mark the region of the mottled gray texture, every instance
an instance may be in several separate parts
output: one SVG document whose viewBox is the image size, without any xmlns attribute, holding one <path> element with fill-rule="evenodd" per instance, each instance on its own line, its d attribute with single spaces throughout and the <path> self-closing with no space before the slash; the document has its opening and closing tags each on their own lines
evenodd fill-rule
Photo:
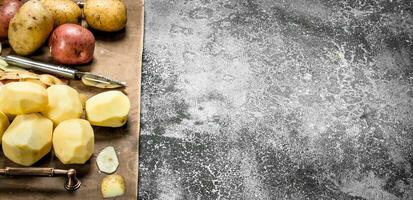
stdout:
<svg viewBox="0 0 413 200">
<path fill-rule="evenodd" d="M 140 147 L 140 199 L 360 199 L 413 199 L 413 0 L 323 0 L 238 0 L 146 0 L 145 5 L 145 44 L 142 87 L 142 127 Z"/>
</svg>

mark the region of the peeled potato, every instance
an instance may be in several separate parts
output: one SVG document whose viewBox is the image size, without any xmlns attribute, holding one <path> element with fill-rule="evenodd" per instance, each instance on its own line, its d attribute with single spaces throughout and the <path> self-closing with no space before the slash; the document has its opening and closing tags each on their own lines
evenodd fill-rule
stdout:
<svg viewBox="0 0 413 200">
<path fill-rule="evenodd" d="M 106 177 L 102 180 L 101 189 L 101 191 L 103 198 L 109 198 L 121 196 L 125 193 L 125 183 L 123 177 L 117 174 L 113 174 Z"/>
<path fill-rule="evenodd" d="M 10 124 L 9 121 L 8 117 L 4 113 L 0 112 L 0 138 L 2 138 L 3 134 Z M 1 145 L 1 141 L 0 139 L 0 143 Z"/>
<path fill-rule="evenodd" d="M 35 113 L 35 114 L 20 115 L 16 116 L 13 121 L 5 132 L 2 138 L 2 146 L 5 156 L 14 162 L 25 166 L 29 166 L 33 164 L 39 160 L 51 150 L 52 142 L 53 122 L 39 114 Z"/>
<path fill-rule="evenodd" d="M 47 92 L 45 88 L 38 84 L 29 82 L 12 82 L 3 86 L 0 92 L 0 110 L 7 114 L 25 114 L 29 113 L 40 112 L 44 110 L 47 106 L 48 102 Z"/>
<path fill-rule="evenodd" d="M 94 151 L 94 133 L 92 128 L 89 122 L 85 120 L 81 119 L 72 119 L 61 122 L 54 131 L 53 136 L 53 148 L 56 155 L 60 161 L 64 164 L 84 164 L 92 155 Z"/>
<path fill-rule="evenodd" d="M 42 113 L 45 116 L 53 121 L 55 125 L 56 125 L 66 120 L 80 118 L 83 113 L 83 108 L 79 93 L 74 89 L 66 85 L 52 85 L 47 89 L 48 97 L 48 104 L 46 108 Z"/>
<path fill-rule="evenodd" d="M 86 101 L 86 115 L 91 124 L 96 126 L 113 127 L 120 127 L 124 125 L 127 121 L 128 115 L 130 108 L 130 101 L 126 95 L 119 91 L 110 91 L 104 92 L 99 94 L 92 97 Z"/>
</svg>

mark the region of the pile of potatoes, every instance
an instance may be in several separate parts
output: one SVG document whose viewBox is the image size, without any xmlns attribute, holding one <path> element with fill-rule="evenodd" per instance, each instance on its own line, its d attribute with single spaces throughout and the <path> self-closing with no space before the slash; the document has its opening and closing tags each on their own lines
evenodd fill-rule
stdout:
<svg viewBox="0 0 413 200">
<path fill-rule="evenodd" d="M 80 94 L 74 89 L 66 85 L 54 85 L 46 88 L 36 83 L 28 82 L 12 82 L 5 85 L 0 88 L 0 134 L 3 151 L 6 157 L 14 162 L 25 166 L 29 166 L 33 164 L 50 152 L 52 147 L 57 158 L 64 164 L 83 164 L 90 158 L 94 151 L 94 132 L 92 126 L 117 127 L 123 126 L 127 121 L 130 108 L 130 102 L 127 96 L 119 91 L 109 91 L 98 94 L 90 98 L 84 103 L 81 99 Z M 84 114 L 85 109 L 85 119 L 81 119 Z M 13 119 L 10 124 L 9 119 Z"/>
<path fill-rule="evenodd" d="M 32 54 L 44 44 L 49 37 L 49 42 L 48 42 L 52 57 L 56 63 L 70 65 L 86 64 L 92 62 L 95 44 L 95 39 L 92 32 L 80 25 L 82 17 L 92 29 L 108 32 L 113 32 L 121 30 L 126 26 L 127 18 L 127 10 L 123 0 L 86 0 L 84 4 L 83 11 L 77 4 L 70 0 L 30 0 L 23 4 L 18 0 L 0 0 L 0 38 L 8 39 L 10 45 L 17 54 L 25 56 Z"/>
</svg>

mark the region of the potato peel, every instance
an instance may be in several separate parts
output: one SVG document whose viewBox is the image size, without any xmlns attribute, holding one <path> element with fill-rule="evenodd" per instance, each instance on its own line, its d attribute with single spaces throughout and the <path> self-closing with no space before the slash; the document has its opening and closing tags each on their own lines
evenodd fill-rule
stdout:
<svg viewBox="0 0 413 200">
<path fill-rule="evenodd" d="M 44 84 L 44 83 L 37 79 L 21 79 L 20 82 L 30 82 L 38 84 L 47 89 L 48 87 L 48 85 Z"/>
<path fill-rule="evenodd" d="M 63 81 L 60 79 L 54 76 L 47 74 L 41 74 L 43 75 L 39 75 L 39 80 L 45 84 L 49 86 L 54 85 L 67 85 L 68 83 L 68 81 Z"/>
<path fill-rule="evenodd" d="M 14 80 L 31 79 L 38 79 L 38 75 L 35 74 L 30 72 L 24 71 L 3 71 L 3 73 L 0 73 L 0 80 Z"/>
<path fill-rule="evenodd" d="M 0 66 L 0 81 L 21 81 L 19 82 L 25 81 L 37 83 L 47 88 L 47 87 L 60 84 L 63 85 L 67 85 L 69 81 L 65 81 L 58 78 L 54 76 L 48 74 L 44 74 L 40 75 L 33 73 L 17 67 L 6 67 L 4 68 Z"/>
<path fill-rule="evenodd" d="M 126 189 L 125 186 L 124 178 L 121 176 L 117 174 L 107 175 L 102 181 L 101 186 L 101 191 L 103 198 L 109 198 L 121 196 L 124 194 Z"/>
<path fill-rule="evenodd" d="M 28 71 L 20 67 L 12 66 L 8 65 L 8 63 L 3 60 L 0 59 L 0 70 L 7 72 L 22 71 L 26 71 L 26 72 Z"/>
<path fill-rule="evenodd" d="M 0 59 L 0 69 L 7 68 L 8 64 L 7 62 L 2 59 Z"/>
<path fill-rule="evenodd" d="M 114 147 L 110 146 L 109 146 L 105 148 L 97 155 L 96 162 L 99 169 L 102 172 L 110 174 L 115 172 L 117 169 L 119 165 L 119 162 Z"/>
</svg>

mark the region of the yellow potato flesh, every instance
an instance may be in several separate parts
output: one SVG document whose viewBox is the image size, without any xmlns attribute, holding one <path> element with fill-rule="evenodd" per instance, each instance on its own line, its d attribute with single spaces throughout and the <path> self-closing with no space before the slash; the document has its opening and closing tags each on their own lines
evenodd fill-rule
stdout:
<svg viewBox="0 0 413 200">
<path fill-rule="evenodd" d="M 10 124 L 9 121 L 8 117 L 4 113 L 0 112 L 0 138 L 2 138 L 3 134 Z M 1 141 L 0 139 L 0 143 L 1 145 Z"/>
<path fill-rule="evenodd" d="M 113 174 L 106 177 L 102 180 L 101 189 L 101 191 L 103 198 L 109 198 L 121 196 L 125 193 L 125 185 L 124 178 L 121 176 L 117 174 Z"/>
<path fill-rule="evenodd" d="M 29 166 L 33 164 L 39 160 L 51 150 L 52 142 L 53 122 L 39 114 L 27 114 L 25 115 L 17 115 L 13 121 L 5 132 L 2 138 L 2 146 L 5 156 L 14 162 L 25 166 Z"/>
<path fill-rule="evenodd" d="M 61 122 L 54 131 L 53 136 L 53 148 L 56 155 L 60 161 L 64 164 L 84 164 L 92 155 L 94 151 L 94 133 L 92 128 L 89 122 L 85 120 L 79 119 L 72 119 Z"/>
<path fill-rule="evenodd" d="M 86 101 L 86 112 L 87 118 L 91 124 L 96 126 L 113 127 L 120 127 L 124 125 L 127 121 L 128 115 L 130 108 L 130 101 L 126 95 L 119 91 L 109 91 L 107 92 L 101 93 L 92 97 Z"/>
<path fill-rule="evenodd" d="M 80 118 L 83 113 L 83 106 L 80 97 L 79 93 L 74 89 L 66 85 L 53 85 L 47 89 L 48 97 L 48 104 L 42 114 L 53 121 L 56 126 L 63 121 L 70 119 Z"/>
<path fill-rule="evenodd" d="M 12 82 L 3 86 L 0 92 L 0 110 L 7 114 L 17 115 L 21 114 L 25 114 L 43 111 L 46 107 L 48 103 L 47 93 L 46 89 L 38 84 L 30 82 Z"/>
</svg>

